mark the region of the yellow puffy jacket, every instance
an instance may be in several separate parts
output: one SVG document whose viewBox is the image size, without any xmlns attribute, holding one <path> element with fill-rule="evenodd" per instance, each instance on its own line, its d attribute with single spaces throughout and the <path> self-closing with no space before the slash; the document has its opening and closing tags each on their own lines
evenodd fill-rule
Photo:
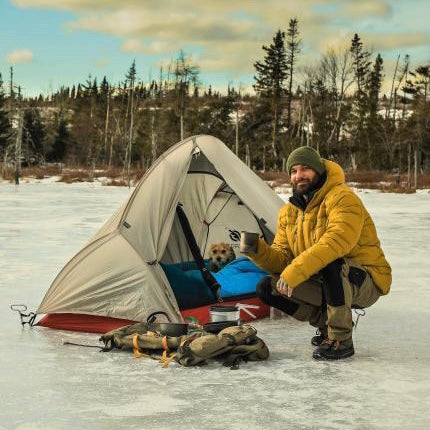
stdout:
<svg viewBox="0 0 430 430">
<path fill-rule="evenodd" d="M 360 199 L 351 188 L 346 185 L 343 169 L 336 163 L 324 159 L 327 175 L 327 179 L 324 184 L 314 195 L 304 211 L 289 202 L 280 209 L 278 217 L 278 229 L 271 247 L 260 238 L 257 254 L 251 257 L 254 262 L 268 271 L 281 276 L 292 289 L 308 279 L 330 263 L 341 257 L 350 258 L 365 267 L 382 294 L 388 294 L 391 283 L 391 268 L 384 256 L 373 221 Z"/>
</svg>

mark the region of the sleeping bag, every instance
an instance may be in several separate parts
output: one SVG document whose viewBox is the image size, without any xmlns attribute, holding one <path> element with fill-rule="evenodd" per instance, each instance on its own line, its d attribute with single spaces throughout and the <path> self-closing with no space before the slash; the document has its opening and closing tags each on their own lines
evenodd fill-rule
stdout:
<svg viewBox="0 0 430 430">
<path fill-rule="evenodd" d="M 210 304 L 214 302 L 214 297 L 211 291 L 204 281 L 200 272 L 195 262 L 186 262 L 168 265 L 161 264 L 175 295 L 180 310 L 189 309 Z M 228 264 L 218 272 L 212 274 L 221 286 L 221 297 L 224 299 L 251 294 L 255 294 L 255 288 L 260 279 L 268 275 L 268 273 L 256 265 L 246 257 L 241 257 Z"/>
</svg>

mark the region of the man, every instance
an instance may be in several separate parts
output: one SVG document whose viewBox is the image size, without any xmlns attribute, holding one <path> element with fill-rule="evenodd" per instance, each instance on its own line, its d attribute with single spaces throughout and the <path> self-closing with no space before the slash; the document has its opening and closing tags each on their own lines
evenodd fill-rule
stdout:
<svg viewBox="0 0 430 430">
<path fill-rule="evenodd" d="M 382 251 L 373 221 L 357 195 L 346 184 L 343 170 L 337 163 L 322 159 L 316 151 L 309 147 L 301 147 L 292 152 L 287 161 L 287 167 L 294 192 L 288 203 L 280 209 L 278 216 L 278 230 L 271 246 L 259 238 L 256 253 L 248 255 L 255 263 L 272 273 L 274 277 L 265 277 L 257 286 L 257 295 L 266 303 L 281 310 L 299 320 L 308 322 L 319 329 L 311 342 L 316 348 L 313 353 L 313 358 L 319 360 L 333 360 L 347 358 L 354 354 L 352 335 L 352 308 L 365 308 L 371 306 L 380 296 L 388 293 L 391 285 L 391 269 Z"/>
</svg>

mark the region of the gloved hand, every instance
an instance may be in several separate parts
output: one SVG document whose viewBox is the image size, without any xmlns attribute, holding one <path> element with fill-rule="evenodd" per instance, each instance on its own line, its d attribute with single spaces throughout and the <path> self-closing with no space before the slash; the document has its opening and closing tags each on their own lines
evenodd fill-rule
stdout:
<svg viewBox="0 0 430 430">
<path fill-rule="evenodd" d="M 290 297 L 292 296 L 293 289 L 290 287 L 288 285 L 285 280 L 284 280 L 281 278 L 280 277 L 276 285 L 276 287 L 277 291 L 281 294 Z"/>
</svg>

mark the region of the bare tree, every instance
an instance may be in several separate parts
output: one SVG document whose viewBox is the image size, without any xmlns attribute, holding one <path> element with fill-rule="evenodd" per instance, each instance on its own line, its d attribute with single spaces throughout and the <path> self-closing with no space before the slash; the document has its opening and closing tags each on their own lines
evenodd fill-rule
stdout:
<svg viewBox="0 0 430 430">
<path fill-rule="evenodd" d="M 349 48 L 335 50 L 334 48 L 330 48 L 323 56 L 321 62 L 321 75 L 327 79 L 335 110 L 335 117 L 328 140 L 328 145 L 335 144 L 336 147 L 339 144 L 340 134 L 346 118 L 343 114 L 346 107 L 346 98 L 349 90 L 354 81 L 352 57 Z"/>
<path fill-rule="evenodd" d="M 185 53 L 181 50 L 177 59 L 176 59 L 174 72 L 176 96 L 177 98 L 176 112 L 180 119 L 180 137 L 182 141 L 184 138 L 184 121 L 187 99 L 189 95 L 190 86 L 196 87 L 198 83 L 199 67 L 191 63 L 191 58 L 186 57 Z"/>
<path fill-rule="evenodd" d="M 131 165 L 133 144 L 134 134 L 133 136 L 134 118 L 134 97 L 136 78 L 136 65 L 134 60 L 131 66 L 126 77 L 128 84 L 128 103 L 130 115 L 130 119 L 128 129 L 128 139 L 126 148 L 125 165 L 127 173 L 127 183 L 130 188 L 130 179 Z"/>
</svg>

